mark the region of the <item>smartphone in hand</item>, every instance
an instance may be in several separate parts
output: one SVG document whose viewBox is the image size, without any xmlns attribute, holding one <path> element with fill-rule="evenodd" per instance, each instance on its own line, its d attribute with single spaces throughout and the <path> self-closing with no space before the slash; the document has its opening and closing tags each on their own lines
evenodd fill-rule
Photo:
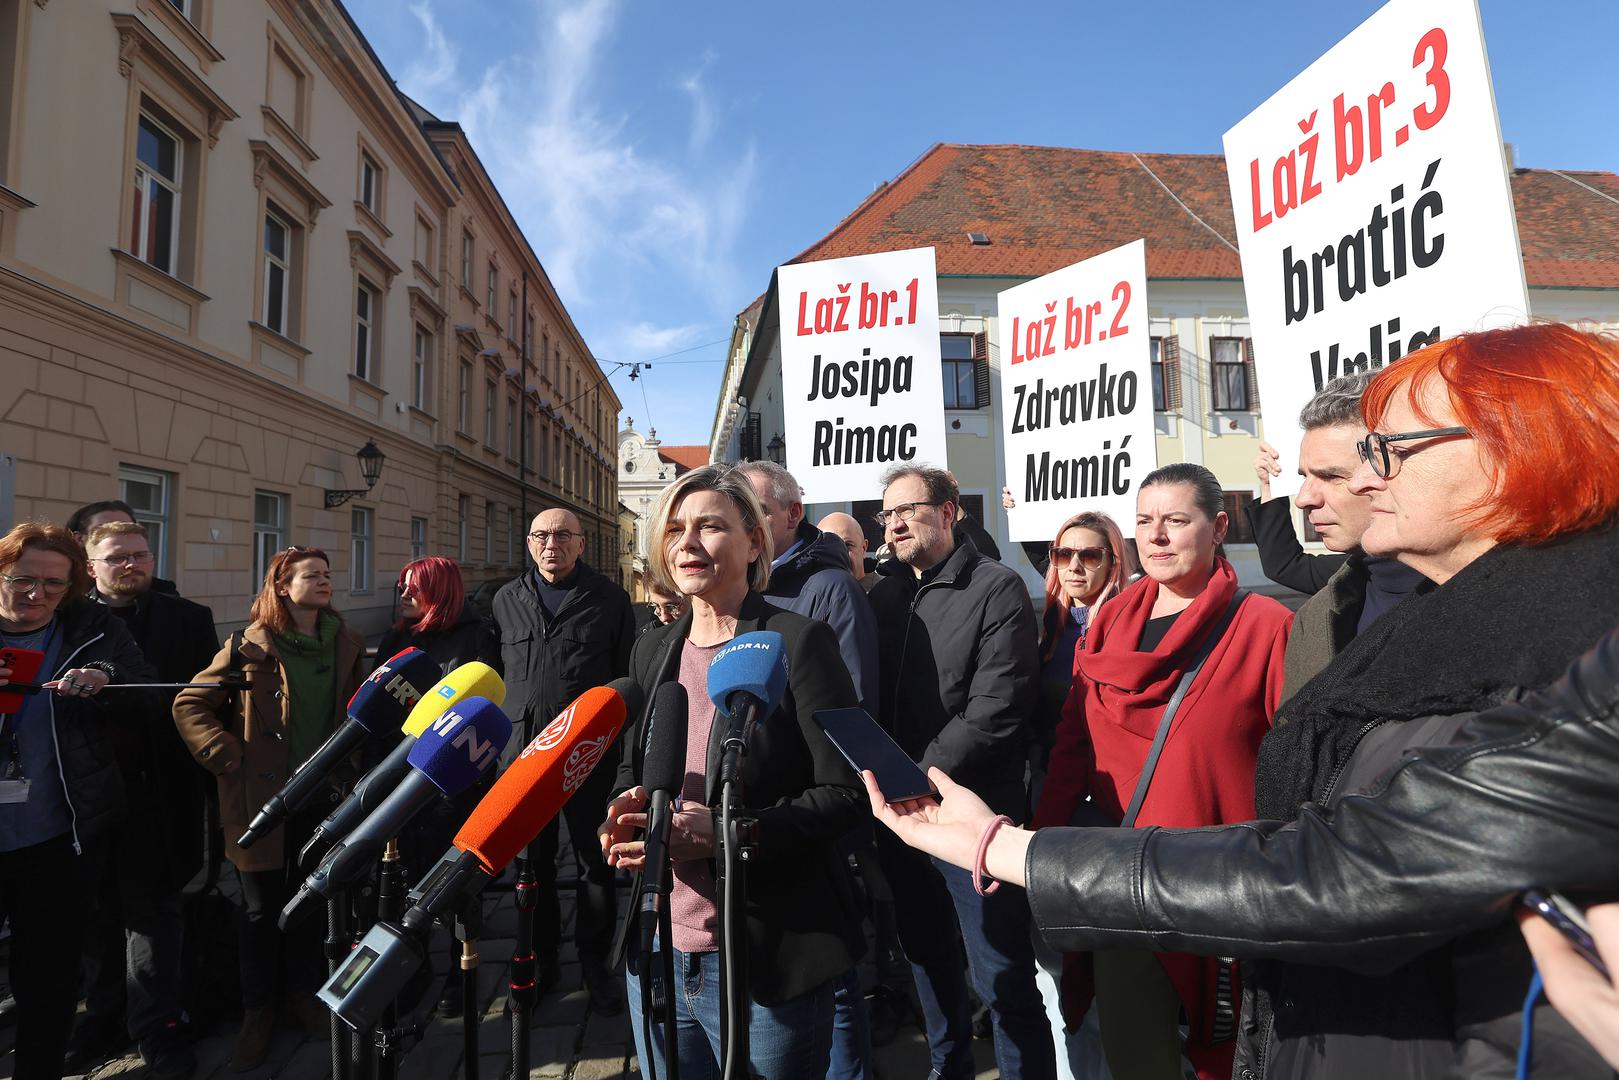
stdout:
<svg viewBox="0 0 1619 1080">
<path fill-rule="evenodd" d="M 44 653 L 37 650 L 6 647 L 0 650 L 0 668 L 10 669 L 10 675 L 6 677 L 9 684 L 34 684 L 44 660 Z M 0 687 L 0 716 L 7 716 L 20 712 L 24 706 L 26 698 L 23 692 Z"/>
<path fill-rule="evenodd" d="M 1572 947 L 1605 978 L 1609 978 L 1609 972 L 1600 955 L 1588 924 L 1580 909 L 1568 899 L 1555 891 L 1531 889 L 1524 892 L 1520 898 L 1521 904 L 1542 917 L 1563 935 Z"/>
</svg>

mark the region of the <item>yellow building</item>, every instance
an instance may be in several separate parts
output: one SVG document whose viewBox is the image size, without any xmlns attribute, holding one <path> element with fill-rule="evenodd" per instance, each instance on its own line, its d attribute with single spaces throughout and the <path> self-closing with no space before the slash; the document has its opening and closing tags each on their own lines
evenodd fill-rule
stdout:
<svg viewBox="0 0 1619 1080">
<path fill-rule="evenodd" d="M 433 552 L 459 559 L 471 586 L 525 566 L 524 514 L 562 504 L 577 512 L 588 535 L 586 559 L 612 573 L 618 562 L 615 438 L 619 402 L 459 126 L 430 117 L 401 95 L 342 6 L 332 0 L 0 0 L 0 524 L 36 517 L 61 521 L 82 502 L 122 496 L 150 526 L 161 572 L 228 626 L 243 620 L 269 555 L 291 544 L 323 546 L 332 557 L 339 609 L 370 633 L 390 618 L 394 575 L 408 558 Z M 371 443 L 385 455 L 378 480 L 367 485 L 355 454 Z"/>
</svg>

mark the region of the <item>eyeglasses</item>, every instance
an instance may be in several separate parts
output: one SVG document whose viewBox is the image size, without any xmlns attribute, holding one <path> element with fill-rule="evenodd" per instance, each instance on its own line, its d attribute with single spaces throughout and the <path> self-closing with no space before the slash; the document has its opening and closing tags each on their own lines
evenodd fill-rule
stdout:
<svg viewBox="0 0 1619 1080">
<path fill-rule="evenodd" d="M 132 565 L 138 565 L 150 562 L 154 557 L 152 552 L 146 551 L 90 559 L 89 561 L 102 563 L 110 567 Z"/>
<path fill-rule="evenodd" d="M 873 518 L 880 528 L 886 528 L 893 522 L 908 522 L 912 520 L 920 507 L 937 507 L 943 505 L 942 502 L 912 502 L 880 510 L 873 514 Z"/>
<path fill-rule="evenodd" d="M 1398 472 L 1402 455 L 1390 455 L 1389 443 L 1447 436 L 1471 436 L 1470 432 L 1464 427 L 1446 427 L 1411 432 L 1388 434 L 1370 431 L 1357 445 L 1360 460 L 1369 464 L 1379 478 L 1388 479 Z"/>
<path fill-rule="evenodd" d="M 568 530 L 547 531 L 543 530 L 535 530 L 527 534 L 529 539 L 542 548 L 546 546 L 548 542 L 553 541 L 559 546 L 567 546 L 576 536 L 581 535 Z"/>
<path fill-rule="evenodd" d="M 679 602 L 672 602 L 661 604 L 649 601 L 648 606 L 655 615 L 666 615 L 672 618 L 677 618 L 683 614 L 685 609 L 683 604 Z"/>
<path fill-rule="evenodd" d="M 20 595 L 29 594 L 41 589 L 46 597 L 58 597 L 64 594 L 72 583 L 68 580 L 27 576 L 15 576 L 7 574 L 0 574 L 0 579 L 5 582 L 10 592 Z"/>
<path fill-rule="evenodd" d="M 1109 557 L 1109 553 L 1106 549 L 1099 547 L 1073 548 L 1053 546 L 1050 550 L 1050 558 L 1054 564 L 1063 567 L 1070 565 L 1072 560 L 1077 557 L 1081 566 L 1088 570 L 1098 569 L 1105 565 Z"/>
</svg>

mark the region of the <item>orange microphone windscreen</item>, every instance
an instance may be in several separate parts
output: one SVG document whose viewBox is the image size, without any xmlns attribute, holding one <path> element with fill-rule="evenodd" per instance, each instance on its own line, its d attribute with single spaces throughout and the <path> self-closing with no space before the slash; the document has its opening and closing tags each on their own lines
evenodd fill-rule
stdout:
<svg viewBox="0 0 1619 1080">
<path fill-rule="evenodd" d="M 476 854 L 486 872 L 499 873 L 559 812 L 617 738 L 626 718 L 626 699 L 611 687 L 597 687 L 584 692 L 533 739 L 482 799 L 454 838 L 455 847 Z"/>
</svg>

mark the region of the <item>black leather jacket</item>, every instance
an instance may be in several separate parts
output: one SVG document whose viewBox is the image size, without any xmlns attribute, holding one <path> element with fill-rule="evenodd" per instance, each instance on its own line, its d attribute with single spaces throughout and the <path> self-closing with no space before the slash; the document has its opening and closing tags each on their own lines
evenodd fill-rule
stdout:
<svg viewBox="0 0 1619 1080">
<path fill-rule="evenodd" d="M 1196 830 L 1055 829 L 1038 832 L 1027 853 L 1028 894 L 1036 922 L 1054 948 L 1071 951 L 1126 947 L 1271 960 L 1316 992 L 1337 980 L 1383 975 L 1384 999 L 1339 994 L 1337 1008 L 1289 1018 L 1287 997 L 1237 1060 L 1235 1077 L 1295 1077 L 1510 1076 L 1529 963 L 1510 917 L 1515 898 L 1532 885 L 1593 897 L 1619 894 L 1619 630 L 1581 657 L 1556 684 L 1481 713 L 1387 726 L 1387 739 L 1367 731 L 1323 806 L 1307 803 L 1291 825 L 1264 821 Z M 1536 1011 L 1536 1076 L 1607 1077 L 1612 1073 L 1548 1008 Z M 1294 1052 L 1285 1071 L 1271 1068 L 1284 1039 L 1297 1039 L 1312 1052 Z M 1409 1053 L 1412 1042 L 1437 1042 L 1443 1061 L 1436 1072 L 1434 1056 Z M 1397 970 L 1410 975 L 1391 984 L 1385 974 Z"/>
</svg>

